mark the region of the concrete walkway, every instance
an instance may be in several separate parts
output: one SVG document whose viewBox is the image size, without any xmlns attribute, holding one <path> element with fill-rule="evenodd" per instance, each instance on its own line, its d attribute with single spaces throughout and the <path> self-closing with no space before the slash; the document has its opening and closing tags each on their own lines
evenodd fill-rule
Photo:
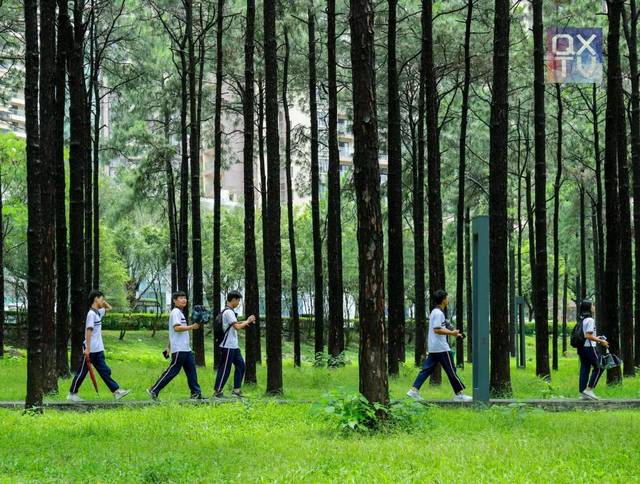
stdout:
<svg viewBox="0 0 640 484">
<path fill-rule="evenodd" d="M 490 400 L 488 406 L 510 406 L 515 407 L 524 406 L 543 409 L 547 411 L 596 410 L 631 409 L 640 409 L 640 399 L 604 399 L 596 401 L 589 400 L 556 398 L 557 399 L 505 400 Z M 52 410 L 79 411 L 88 411 L 102 409 L 139 408 L 158 406 L 168 403 L 177 403 L 189 405 L 218 405 L 237 402 L 237 399 L 226 398 L 222 399 L 194 401 L 188 400 L 182 400 L 166 402 L 155 402 L 150 400 L 110 401 L 104 401 L 96 400 L 77 403 L 65 401 L 44 401 L 44 408 Z M 481 408 L 485 406 L 476 402 L 455 402 L 451 400 L 425 400 L 423 404 L 447 408 Z M 315 402 L 283 399 L 253 398 L 247 398 L 247 402 L 263 403 L 272 402 L 283 404 L 294 404 L 298 403 L 307 404 Z M 0 401 L 0 409 L 24 410 L 24 401 Z"/>
</svg>

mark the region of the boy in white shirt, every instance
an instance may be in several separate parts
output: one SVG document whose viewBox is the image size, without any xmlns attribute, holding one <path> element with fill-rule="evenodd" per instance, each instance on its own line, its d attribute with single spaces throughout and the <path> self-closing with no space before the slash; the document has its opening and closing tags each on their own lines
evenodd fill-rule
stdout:
<svg viewBox="0 0 640 484">
<path fill-rule="evenodd" d="M 106 385 L 113 394 L 115 399 L 118 400 L 129 394 L 131 390 L 120 390 L 118 384 L 111 376 L 111 370 L 106 363 L 104 355 L 104 346 L 101 331 L 101 323 L 106 311 L 112 309 L 109 303 L 106 301 L 102 292 L 98 290 L 92 290 L 89 296 L 89 304 L 90 308 L 86 317 L 85 330 L 85 340 L 83 344 L 83 357 L 81 365 L 73 379 L 67 399 L 71 401 L 78 402 L 82 401 L 77 392 L 82 384 L 88 372 L 87 358 L 99 374 Z"/>
<path fill-rule="evenodd" d="M 463 402 L 472 401 L 471 397 L 464 395 L 463 391 L 465 386 L 457 375 L 456 371 L 451 355 L 451 350 L 447 340 L 447 336 L 463 337 L 459 330 L 452 330 L 448 329 L 445 315 L 445 311 L 448 305 L 448 294 L 443 290 L 438 290 L 433 295 L 433 300 L 435 307 L 432 311 L 429 318 L 428 344 L 429 353 L 412 387 L 407 393 L 407 395 L 417 400 L 423 400 L 418 391 L 426 380 L 433 372 L 439 362 L 446 372 L 455 394 L 454 400 Z"/>
<path fill-rule="evenodd" d="M 245 364 L 239 346 L 237 330 L 244 328 L 251 324 L 256 320 L 254 315 L 249 316 L 245 322 L 238 322 L 234 309 L 238 307 L 242 296 L 238 291 L 232 291 L 226 296 L 227 303 L 220 316 L 222 319 L 222 329 L 225 333 L 219 346 L 221 350 L 221 356 L 216 378 L 214 390 L 214 397 L 217 398 L 223 397 L 223 389 L 229 377 L 232 364 L 235 368 L 234 377 L 234 387 L 232 392 L 232 396 L 237 397 L 241 397 L 241 387 L 245 370 Z"/>
<path fill-rule="evenodd" d="M 609 345 L 606 339 L 597 336 L 595 320 L 593 316 L 593 303 L 589 300 L 583 300 L 580 305 L 579 316 L 582 322 L 582 330 L 585 341 L 583 346 L 578 348 L 578 354 L 580 361 L 579 391 L 582 398 L 596 400 L 599 398 L 593 392 L 604 370 L 600 367 L 597 346 L 601 345 L 605 347 Z"/>
<path fill-rule="evenodd" d="M 169 319 L 169 343 L 171 355 L 171 361 L 169 366 L 161 376 L 151 388 L 147 389 L 147 392 L 152 399 L 156 400 L 161 390 L 174 378 L 178 375 L 181 369 L 184 369 L 191 393 L 191 399 L 198 400 L 202 398 L 201 394 L 201 390 L 197 380 L 197 374 L 194 356 L 191 350 L 190 343 L 189 331 L 199 329 L 199 324 L 195 323 L 191 325 L 186 325 L 186 318 L 183 311 L 187 304 L 187 298 L 185 293 L 180 291 L 172 294 L 172 300 L 174 307 L 171 312 Z"/>
</svg>

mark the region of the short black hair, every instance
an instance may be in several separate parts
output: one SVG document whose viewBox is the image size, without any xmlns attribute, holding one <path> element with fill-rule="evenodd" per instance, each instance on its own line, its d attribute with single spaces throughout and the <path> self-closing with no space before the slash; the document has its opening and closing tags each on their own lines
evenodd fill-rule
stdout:
<svg viewBox="0 0 640 484">
<path fill-rule="evenodd" d="M 94 289 L 90 291 L 88 298 L 88 304 L 91 308 L 96 298 L 103 297 L 104 295 L 102 291 Z"/>
<path fill-rule="evenodd" d="M 592 301 L 588 299 L 585 299 L 581 301 L 579 308 L 579 312 L 578 316 L 584 317 L 588 317 L 593 316 L 592 309 L 592 305 L 593 305 Z"/>
<path fill-rule="evenodd" d="M 447 292 L 441 289 L 439 289 L 434 292 L 432 296 L 432 299 L 434 306 L 438 306 L 447 298 L 448 294 Z"/>
<path fill-rule="evenodd" d="M 229 302 L 235 299 L 242 299 L 242 295 L 239 291 L 233 290 L 234 291 L 230 291 L 227 295 L 226 301 Z"/>
<path fill-rule="evenodd" d="M 187 297 L 187 294 L 183 291 L 177 291 L 173 293 L 172 294 L 172 298 L 171 296 L 172 302 L 181 297 Z"/>
</svg>

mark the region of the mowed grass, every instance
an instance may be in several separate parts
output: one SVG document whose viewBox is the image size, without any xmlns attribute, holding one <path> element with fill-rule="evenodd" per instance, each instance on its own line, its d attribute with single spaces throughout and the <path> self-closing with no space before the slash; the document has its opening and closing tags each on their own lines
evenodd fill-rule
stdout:
<svg viewBox="0 0 640 484">
<path fill-rule="evenodd" d="M 519 407 L 497 407 L 486 410 L 426 408 L 413 423 L 385 432 L 346 435 L 337 429 L 336 423 L 318 411 L 327 393 L 336 389 L 353 395 L 358 389 L 357 353 L 353 344 L 347 353 L 347 366 L 339 369 L 312 368 L 313 347 L 304 344 L 303 368 L 292 367 L 292 345 L 284 344 L 284 398 L 290 403 L 278 403 L 265 396 L 266 368 L 259 366 L 257 387 L 245 387 L 249 400 L 221 405 L 181 405 L 177 402 L 190 394 L 182 374 L 161 393 L 162 405 L 86 412 L 47 411 L 39 416 L 12 410 L 0 410 L 0 483 L 47 482 L 224 482 L 394 482 L 554 482 L 637 482 L 640 477 L 640 412 L 634 410 L 549 412 Z M 168 365 L 161 355 L 167 333 L 129 332 L 121 342 L 116 332 L 106 332 L 107 359 L 119 384 L 134 391 L 128 399 L 147 399 L 145 391 Z M 574 356 L 562 359 L 550 385 L 536 378 L 532 360 L 526 370 L 511 368 L 514 391 L 516 398 L 575 397 L 577 387 L 577 361 Z M 0 400 L 23 400 L 27 364 L 23 357 L 0 359 Z M 599 395 L 614 398 L 640 398 L 640 376 L 616 387 L 599 386 Z M 392 399 L 401 399 L 418 371 L 411 365 L 405 365 L 399 378 L 389 380 Z M 207 341 L 208 368 L 198 370 L 205 396 L 212 392 L 214 374 L 210 364 L 211 342 Z M 424 385 L 423 395 L 433 398 L 451 398 L 451 391 L 446 378 L 441 386 Z M 87 380 L 79 393 L 86 399 L 111 399 L 107 389 L 99 379 L 100 395 L 96 395 Z M 60 394 L 47 396 L 47 400 L 65 399 L 70 380 L 60 380 Z M 461 375 L 470 387 L 471 367 L 467 364 Z M 527 354 L 533 359 L 532 339 Z"/>
<path fill-rule="evenodd" d="M 32 416 L 9 410 L 0 410 L 0 482 L 226 482 L 364 482 L 507 482 L 511 483 L 538 482 L 569 483 L 580 482 L 636 482 L 640 473 L 640 417 L 632 411 L 550 413 L 509 409 L 474 410 L 433 408 L 426 411 L 411 429 L 385 433 L 343 435 L 330 422 L 311 412 L 308 404 L 280 404 L 261 401 L 253 404 L 234 403 L 216 406 L 180 406 L 174 403 L 146 408 L 109 410 L 80 413 L 48 411 L 43 415 Z"/>
<path fill-rule="evenodd" d="M 106 360 L 112 369 L 112 374 L 121 387 L 131 389 L 132 393 L 126 400 L 148 399 L 145 389 L 151 386 L 167 367 L 168 363 L 160 354 L 166 344 L 167 332 L 158 332 L 154 338 L 149 331 L 128 332 L 123 340 L 119 340 L 117 331 L 105 331 Z M 288 341 L 283 344 L 284 365 L 284 398 L 299 402 L 315 402 L 334 389 L 355 394 L 358 390 L 357 346 L 354 341 L 346 352 L 346 366 L 338 369 L 313 368 L 313 349 L 311 345 L 303 344 L 303 364 L 301 368 L 293 368 L 293 345 Z M 535 360 L 534 341 L 532 337 L 527 340 L 527 369 L 517 369 L 512 358 L 511 374 L 513 397 L 520 400 L 559 397 L 574 398 L 578 396 L 578 360 L 574 350 L 570 347 L 569 356 L 560 358 L 559 371 L 552 373 L 551 384 L 535 377 Z M 0 359 L 0 400 L 24 400 L 26 385 L 26 357 Z M 604 375 L 596 391 L 601 398 L 640 398 L 640 377 L 625 379 L 623 385 L 607 386 Z M 411 385 L 418 371 L 413 364 L 413 348 L 407 348 L 407 364 L 401 366 L 400 377 L 389 379 L 391 399 L 403 398 L 406 391 Z M 212 366 L 212 345 L 210 335 L 206 340 L 207 367 L 199 369 L 198 378 L 205 397 L 212 395 L 215 376 Z M 183 372 L 161 392 L 162 401 L 173 401 L 186 398 L 190 395 Z M 453 396 L 448 380 L 443 372 L 443 384 L 438 386 L 426 384 L 421 391 L 424 397 L 432 399 L 447 399 Z M 263 365 L 258 367 L 258 386 L 245 386 L 244 390 L 247 397 L 261 397 L 265 394 L 266 371 L 266 353 L 263 341 Z M 107 388 L 97 376 L 100 394 L 96 396 L 88 377 L 79 391 L 82 398 L 94 400 L 112 398 Z M 45 400 L 58 400 L 66 398 L 71 379 L 59 379 L 59 394 L 47 396 Z M 457 370 L 468 388 L 467 393 L 472 393 L 472 370 L 470 364 L 465 364 L 465 368 Z"/>
</svg>

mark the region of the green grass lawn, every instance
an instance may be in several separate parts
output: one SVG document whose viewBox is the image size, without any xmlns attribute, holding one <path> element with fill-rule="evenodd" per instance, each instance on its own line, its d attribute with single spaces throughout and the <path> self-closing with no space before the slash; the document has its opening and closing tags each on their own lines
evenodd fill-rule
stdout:
<svg viewBox="0 0 640 484">
<path fill-rule="evenodd" d="M 123 388 L 131 388 L 132 394 L 126 399 L 148 399 L 145 390 L 155 382 L 167 365 L 161 354 L 166 342 L 166 332 L 159 332 L 153 338 L 148 331 L 129 332 L 121 342 L 117 332 L 105 331 L 106 358 L 113 371 L 113 376 Z M 293 368 L 293 347 L 288 341 L 284 345 L 284 397 L 291 400 L 304 401 L 316 401 L 328 392 L 337 389 L 350 393 L 358 392 L 357 346 L 351 345 L 347 352 L 347 366 L 339 369 L 313 368 L 313 346 L 303 345 L 303 368 Z M 514 399 L 563 397 L 577 398 L 578 360 L 572 348 L 569 357 L 561 357 L 558 372 L 553 372 L 551 385 L 535 377 L 535 370 L 533 338 L 529 338 L 527 344 L 527 369 L 516 369 L 513 358 L 511 371 Z M 0 360 L 0 400 L 23 400 L 25 393 L 26 371 L 26 358 L 7 358 Z M 603 398 L 640 398 L 640 377 L 626 380 L 622 386 L 608 387 L 603 376 L 596 393 Z M 407 352 L 407 364 L 402 367 L 399 378 L 390 379 L 390 394 L 392 399 L 402 398 L 417 374 L 417 370 L 413 365 L 413 349 Z M 206 340 L 208 367 L 199 370 L 198 377 L 205 396 L 212 395 L 215 376 L 211 365 L 212 353 L 210 337 Z M 189 396 L 186 379 L 183 373 L 163 390 L 161 397 L 164 401 L 182 399 Z M 446 375 L 443 374 L 443 384 L 439 386 L 425 385 L 421 393 L 427 398 L 441 399 L 453 397 Z M 96 395 L 88 378 L 80 389 L 81 397 L 87 399 L 106 399 L 112 397 L 98 376 L 100 395 Z M 244 388 L 247 397 L 262 397 L 265 391 L 266 365 L 258 366 L 258 386 Z M 59 382 L 59 395 L 47 396 L 47 400 L 65 399 L 71 382 L 67 379 Z M 471 365 L 467 365 L 459 373 L 471 392 Z"/>
<path fill-rule="evenodd" d="M 637 482 L 640 475 L 640 413 L 636 411 L 575 411 L 556 413 L 520 408 L 494 408 L 486 410 L 425 408 L 411 424 L 385 432 L 346 435 L 338 430 L 335 423 L 316 411 L 308 401 L 322 401 L 330 390 L 341 389 L 353 395 L 358 389 L 357 357 L 354 346 L 349 349 L 346 367 L 335 370 L 312 368 L 312 347 L 304 345 L 304 366 L 298 370 L 292 366 L 291 344 L 285 344 L 284 388 L 287 404 L 276 403 L 264 397 L 265 367 L 259 367 L 259 386 L 246 388 L 247 395 L 256 397 L 241 403 L 213 406 L 178 405 L 175 401 L 189 396 L 185 377 L 181 375 L 160 394 L 165 404 L 151 407 L 78 412 L 47 411 L 42 415 L 25 415 L 20 411 L 0 410 L 0 482 L 74 482 L 78 481 L 117 482 L 414 482 Z M 130 399 L 147 399 L 144 389 L 153 383 L 167 364 L 160 354 L 167 334 L 159 333 L 154 339 L 146 332 L 131 332 L 120 342 L 116 332 L 106 332 L 107 359 L 119 384 L 133 390 Z M 551 386 L 535 378 L 531 360 L 526 370 L 511 369 L 516 398 L 574 397 L 576 393 L 577 361 L 574 356 L 560 359 L 560 372 L 554 373 Z M 0 400 L 23 400 L 27 367 L 24 357 L 0 359 Z M 640 376 L 612 389 L 603 384 L 598 392 L 602 397 L 640 398 Z M 416 369 L 407 364 L 398 378 L 390 381 L 392 399 L 401 399 L 415 376 Z M 85 399 L 109 399 L 107 388 L 99 381 L 101 393 L 98 397 L 87 380 L 79 393 Z M 446 379 L 441 387 L 425 386 L 425 397 L 448 398 L 452 395 Z M 213 372 L 210 367 L 199 370 L 199 379 L 207 396 L 213 389 Z M 70 380 L 60 380 L 60 393 L 46 398 L 50 400 L 65 399 Z M 462 377 L 470 384 L 471 370 L 467 364 Z"/>
</svg>

